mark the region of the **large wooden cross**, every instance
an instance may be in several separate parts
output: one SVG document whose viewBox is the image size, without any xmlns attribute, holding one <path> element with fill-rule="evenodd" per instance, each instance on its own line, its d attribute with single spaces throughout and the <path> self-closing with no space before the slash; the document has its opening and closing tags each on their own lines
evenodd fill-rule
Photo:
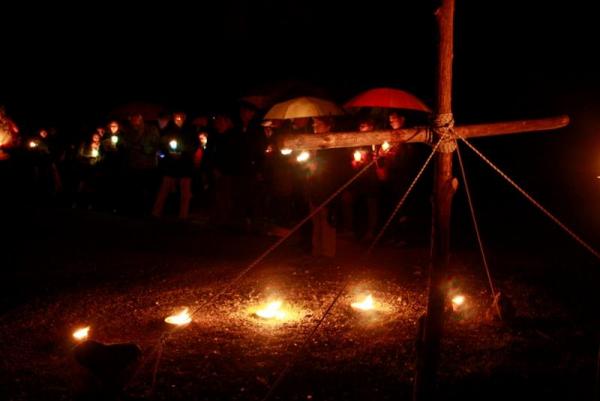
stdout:
<svg viewBox="0 0 600 401">
<path fill-rule="evenodd" d="M 369 132 L 345 132 L 322 135 L 306 134 L 281 136 L 279 143 L 280 148 L 299 149 L 303 150 L 354 147 L 380 144 L 384 142 L 419 142 L 434 143 L 445 135 L 436 157 L 433 193 L 431 261 L 429 272 L 428 299 L 427 310 L 421 336 L 418 340 L 422 345 L 422 349 L 417 358 L 416 374 L 413 391 L 414 400 L 430 400 L 434 398 L 443 324 L 443 314 L 446 296 L 443 286 L 449 259 L 451 203 L 458 184 L 452 173 L 452 161 L 458 136 L 466 138 L 501 135 L 554 129 L 566 126 L 570 119 L 566 116 L 534 120 L 526 120 L 474 125 L 454 126 L 451 104 L 452 96 L 452 77 L 454 0 L 442 0 L 440 8 L 436 10 L 439 30 L 437 92 L 436 112 L 431 126 Z"/>
</svg>

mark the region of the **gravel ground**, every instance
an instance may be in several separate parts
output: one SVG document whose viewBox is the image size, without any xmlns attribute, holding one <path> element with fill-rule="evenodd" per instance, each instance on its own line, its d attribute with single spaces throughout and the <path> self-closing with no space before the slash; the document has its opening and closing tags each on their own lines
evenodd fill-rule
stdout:
<svg viewBox="0 0 600 401">
<path fill-rule="evenodd" d="M 383 400 L 409 399 L 414 372 L 416 324 L 426 305 L 427 247 L 383 247 L 365 263 L 359 258 L 366 246 L 347 239 L 340 242 L 340 256 L 332 261 L 305 256 L 294 238 L 212 303 L 205 304 L 275 239 L 219 232 L 200 225 L 131 220 L 94 214 L 75 215 L 69 210 L 33 219 L 34 225 L 24 225 L 12 238 L 16 245 L 4 287 L 0 331 L 0 396 L 10 400 L 60 400 L 80 397 L 86 372 L 74 361 L 71 331 L 80 324 L 91 325 L 91 339 L 107 343 L 133 342 L 142 349 L 142 362 L 121 399 L 190 400 L 261 400 L 284 368 L 293 362 L 273 399 L 299 400 Z M 597 348 L 597 315 L 580 318 L 566 298 L 556 297 L 555 287 L 539 279 L 547 264 L 524 253 L 510 256 L 514 266 L 507 266 L 498 281 L 516 306 L 517 318 L 510 324 L 491 321 L 486 317 L 491 298 L 475 250 L 453 253 L 450 289 L 467 295 L 463 314 L 448 314 L 440 371 L 442 399 L 498 399 L 542 396 L 546 399 L 584 399 L 592 396 Z M 282 299 L 292 319 L 270 323 L 252 313 L 257 306 L 273 299 Z M 184 306 L 197 311 L 191 324 L 174 331 L 163 323 L 163 318 Z M 304 345 L 306 337 L 345 282 L 348 287 L 311 341 Z M 376 311 L 358 312 L 349 306 L 370 293 L 378 306 Z M 531 268 L 526 274 L 519 267 L 525 260 Z M 152 386 L 155 365 L 157 378 Z"/>
</svg>

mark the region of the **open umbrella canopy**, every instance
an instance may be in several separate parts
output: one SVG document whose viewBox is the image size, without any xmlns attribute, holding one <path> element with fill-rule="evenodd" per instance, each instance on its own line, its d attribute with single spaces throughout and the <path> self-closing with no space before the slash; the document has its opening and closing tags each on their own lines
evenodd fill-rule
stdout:
<svg viewBox="0 0 600 401">
<path fill-rule="evenodd" d="M 311 117 L 319 117 L 339 115 L 343 114 L 343 110 L 333 102 L 318 98 L 310 97 L 298 97 L 287 101 L 276 104 L 266 113 L 264 119 L 289 119 Z"/>
<path fill-rule="evenodd" d="M 374 88 L 361 93 L 357 95 L 345 103 L 344 107 L 347 108 L 372 107 L 385 108 L 393 108 L 422 111 L 430 113 L 431 109 L 422 101 L 418 98 L 410 93 L 399 89 L 389 88 Z"/>
<path fill-rule="evenodd" d="M 125 119 L 137 114 L 141 114 L 145 120 L 157 120 L 162 113 L 166 112 L 166 108 L 160 105 L 152 103 L 140 102 L 131 102 L 118 107 L 111 112 L 111 114 L 114 118 Z"/>
</svg>

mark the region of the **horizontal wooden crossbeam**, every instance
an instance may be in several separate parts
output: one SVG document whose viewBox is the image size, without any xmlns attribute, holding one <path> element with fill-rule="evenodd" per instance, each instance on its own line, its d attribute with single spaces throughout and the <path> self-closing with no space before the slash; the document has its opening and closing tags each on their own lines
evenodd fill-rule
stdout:
<svg viewBox="0 0 600 401">
<path fill-rule="evenodd" d="M 307 150 L 354 147 L 377 145 L 386 141 L 390 143 L 405 142 L 428 142 L 432 135 L 432 127 L 415 127 L 396 130 L 381 130 L 369 132 L 342 132 L 323 134 L 284 134 L 279 137 L 278 143 L 279 149 Z M 522 120 L 482 124 L 466 125 L 453 127 L 456 135 L 466 138 L 492 136 L 558 129 L 568 125 L 570 117 L 563 115 L 557 117 L 529 120 Z"/>
</svg>

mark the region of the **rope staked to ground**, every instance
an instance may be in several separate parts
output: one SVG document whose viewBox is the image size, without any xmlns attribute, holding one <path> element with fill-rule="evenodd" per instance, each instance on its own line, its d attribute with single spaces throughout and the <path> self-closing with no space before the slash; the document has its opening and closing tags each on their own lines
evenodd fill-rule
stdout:
<svg viewBox="0 0 600 401">
<path fill-rule="evenodd" d="M 305 352 L 311 340 L 322 324 L 329 315 L 345 291 L 351 280 L 350 276 L 346 278 L 345 282 L 326 309 L 311 331 L 304 339 L 298 351 L 286 365 L 271 386 L 262 401 L 267 401 L 271 399 L 280 385 L 299 359 Z M 401 198 L 396 207 L 379 233 L 363 256 L 365 258 L 370 255 L 372 250 L 387 228 L 401 207 L 430 162 L 443 140 L 447 138 L 444 134 L 440 139 L 433 147 L 431 152 L 409 187 Z"/>
<path fill-rule="evenodd" d="M 496 288 L 494 285 L 484 248 L 474 207 L 463 162 L 459 146 L 457 146 L 456 149 L 457 154 L 466 194 L 471 216 L 479 247 L 485 271 L 487 276 L 492 298 L 496 298 Z"/>
<path fill-rule="evenodd" d="M 383 235 L 395 217 L 402 206 L 427 167 L 432 159 L 437 150 L 445 139 L 446 139 L 446 135 L 443 135 L 433 147 L 431 152 L 424 164 L 419 171 L 409 186 L 407 190 L 400 200 L 382 228 L 371 244 L 367 251 L 367 256 L 371 254 L 372 251 Z"/>
<path fill-rule="evenodd" d="M 206 301 L 195 308 L 190 313 L 191 319 L 202 309 L 207 305 L 211 305 L 219 298 L 233 288 L 235 284 L 254 268 L 258 265 L 269 255 L 302 227 L 308 221 L 363 174 L 377 162 L 375 158 L 366 165 L 317 207 L 298 223 L 283 237 L 277 241 L 232 279 L 229 282 L 225 287 Z M 152 381 L 149 392 L 151 395 L 154 390 L 164 348 L 168 339 L 172 333 L 180 328 L 175 326 L 162 334 L 158 342 L 151 351 L 151 357 L 156 351 L 156 357 L 152 373 Z"/>
</svg>

